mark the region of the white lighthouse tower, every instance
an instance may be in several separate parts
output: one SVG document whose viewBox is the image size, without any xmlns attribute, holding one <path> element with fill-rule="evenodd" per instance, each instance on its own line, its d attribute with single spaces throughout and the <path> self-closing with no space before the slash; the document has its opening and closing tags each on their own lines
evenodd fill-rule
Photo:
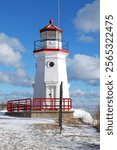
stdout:
<svg viewBox="0 0 117 150">
<path fill-rule="evenodd" d="M 55 26 L 52 20 L 50 20 L 49 25 L 48 25 L 40 30 L 40 41 L 35 41 L 35 46 L 34 51 L 33 51 L 36 57 L 36 62 L 37 60 L 36 67 L 36 73 L 34 87 L 34 93 L 33 97 L 36 98 L 59 98 L 60 96 L 60 83 L 63 82 L 63 98 L 69 98 L 69 88 L 67 74 L 66 63 L 66 59 L 68 55 L 68 50 L 67 48 L 63 48 L 62 37 L 62 33 L 63 31 L 59 28 Z M 40 42 L 40 46 L 39 48 L 37 42 Z"/>
</svg>

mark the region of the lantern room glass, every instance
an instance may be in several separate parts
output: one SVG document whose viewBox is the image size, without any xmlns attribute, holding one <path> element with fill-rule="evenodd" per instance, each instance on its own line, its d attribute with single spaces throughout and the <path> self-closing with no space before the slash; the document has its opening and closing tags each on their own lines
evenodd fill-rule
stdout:
<svg viewBox="0 0 117 150">
<path fill-rule="evenodd" d="M 57 40 L 61 41 L 61 32 L 59 31 L 43 31 L 45 32 L 41 32 L 40 37 L 41 41 L 50 40 L 56 40 L 59 41 Z"/>
<path fill-rule="evenodd" d="M 56 40 L 56 31 L 47 31 L 47 40 Z"/>
<path fill-rule="evenodd" d="M 56 39 L 60 41 L 62 40 L 62 33 L 58 31 L 56 31 Z"/>
<path fill-rule="evenodd" d="M 41 41 L 43 41 L 47 39 L 47 32 L 45 31 L 43 32 L 41 32 L 40 37 Z"/>
</svg>

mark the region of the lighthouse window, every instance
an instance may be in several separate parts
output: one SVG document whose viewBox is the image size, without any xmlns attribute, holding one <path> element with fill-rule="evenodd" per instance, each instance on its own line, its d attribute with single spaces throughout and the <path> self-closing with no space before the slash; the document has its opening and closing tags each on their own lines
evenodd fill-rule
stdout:
<svg viewBox="0 0 117 150">
<path fill-rule="evenodd" d="M 49 65 L 49 67 L 53 67 L 55 65 L 54 62 L 50 62 Z"/>
<path fill-rule="evenodd" d="M 47 39 L 50 39 L 55 40 L 56 38 L 56 31 L 47 31 Z"/>
<path fill-rule="evenodd" d="M 60 40 L 61 42 L 61 34 L 58 30 L 56 33 L 56 38 Z"/>
<path fill-rule="evenodd" d="M 42 32 L 41 35 L 41 40 L 43 40 L 47 39 L 47 32 L 45 31 L 46 32 Z"/>
</svg>

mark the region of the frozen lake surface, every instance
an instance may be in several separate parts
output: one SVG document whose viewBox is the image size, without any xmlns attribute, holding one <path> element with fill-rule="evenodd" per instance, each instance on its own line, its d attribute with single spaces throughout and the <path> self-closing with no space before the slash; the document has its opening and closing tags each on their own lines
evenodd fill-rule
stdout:
<svg viewBox="0 0 117 150">
<path fill-rule="evenodd" d="M 23 118 L 19 118 L 9 117 L 1 115 L 0 118 L 0 150 L 99 150 L 100 148 L 100 144 L 99 140 L 100 138 L 99 134 L 95 129 L 88 125 L 81 125 L 78 127 L 63 126 L 63 130 L 61 134 L 54 120 L 48 119 L 39 119 Z"/>
</svg>

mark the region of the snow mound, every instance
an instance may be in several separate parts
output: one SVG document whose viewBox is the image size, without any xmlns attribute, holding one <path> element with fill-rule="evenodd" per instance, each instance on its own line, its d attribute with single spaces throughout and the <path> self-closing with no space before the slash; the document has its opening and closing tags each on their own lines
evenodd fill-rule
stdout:
<svg viewBox="0 0 117 150">
<path fill-rule="evenodd" d="M 74 118 L 78 118 L 82 119 L 82 121 L 89 124 L 93 124 L 93 119 L 91 115 L 89 115 L 91 114 L 83 110 L 79 109 L 73 109 L 74 111 Z"/>
<path fill-rule="evenodd" d="M 6 110 L 0 110 L 0 112 L 4 112 L 4 113 L 8 111 Z"/>
<path fill-rule="evenodd" d="M 5 114 L 6 111 L 7 113 L 7 110 L 0 110 L 0 116 L 4 116 Z"/>
</svg>

